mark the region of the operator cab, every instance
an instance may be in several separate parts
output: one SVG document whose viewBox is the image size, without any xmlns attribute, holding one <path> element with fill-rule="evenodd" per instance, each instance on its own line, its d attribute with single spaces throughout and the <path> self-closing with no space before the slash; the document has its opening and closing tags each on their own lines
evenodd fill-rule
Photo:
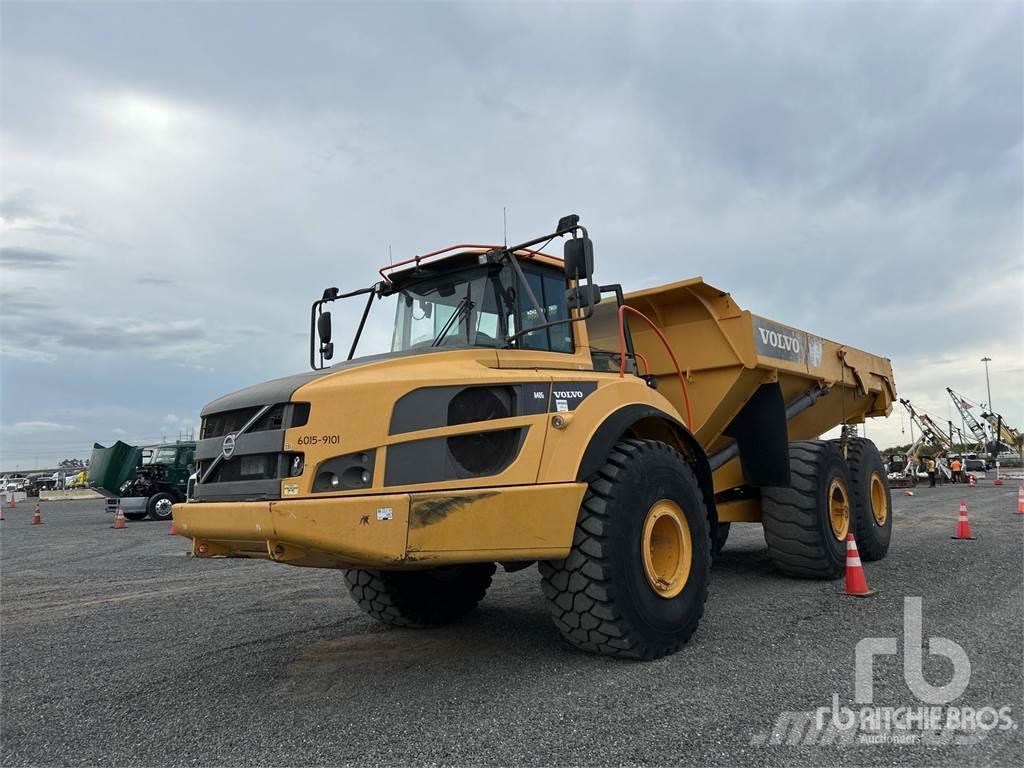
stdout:
<svg viewBox="0 0 1024 768">
<path fill-rule="evenodd" d="M 591 322 L 604 290 L 615 290 L 620 306 L 622 301 L 621 287 L 593 285 L 593 246 L 577 215 L 561 218 L 554 233 L 514 246 L 458 245 L 416 257 L 380 270 L 383 281 L 342 295 L 337 288 L 326 289 L 322 298 L 312 304 L 310 322 L 310 366 L 319 371 L 334 355 L 330 312 L 323 309 L 326 303 L 363 294 L 367 300 L 347 359 L 353 359 L 371 307 L 377 300 L 395 299 L 390 354 L 426 353 L 435 350 L 476 347 L 575 354 L 574 322 Z M 566 235 L 565 256 L 562 261 L 532 248 Z M 601 370 L 612 367 L 602 356 L 619 354 L 601 351 Z M 631 339 L 627 339 L 628 355 L 632 357 Z M 610 319 L 602 312 L 603 326 Z M 611 321 L 618 322 L 613 307 Z"/>
</svg>

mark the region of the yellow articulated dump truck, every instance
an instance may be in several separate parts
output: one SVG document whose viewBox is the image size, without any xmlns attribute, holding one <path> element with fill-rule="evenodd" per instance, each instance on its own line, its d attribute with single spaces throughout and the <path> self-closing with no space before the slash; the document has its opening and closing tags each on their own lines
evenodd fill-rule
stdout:
<svg viewBox="0 0 1024 768">
<path fill-rule="evenodd" d="M 704 611 L 713 560 L 734 523 L 761 523 L 770 556 L 782 572 L 797 577 L 835 579 L 843 572 L 847 535 L 853 533 L 865 560 L 885 557 L 893 527 L 887 475 L 875 446 L 845 428 L 839 440 L 817 439 L 831 428 L 890 413 L 895 394 L 890 361 L 752 314 L 699 277 L 624 295 L 620 286 L 594 282 L 592 242 L 577 216 L 566 216 L 550 234 L 515 246 L 458 245 L 386 267 L 371 287 L 347 293 L 329 287 L 310 309 L 310 372 L 262 383 L 212 401 L 203 411 L 197 475 L 187 502 L 173 507 L 178 532 L 192 539 L 194 556 L 263 558 L 289 565 L 341 569 L 353 598 L 369 615 L 394 626 L 427 627 L 454 621 L 477 606 L 500 563 L 509 572 L 537 563 L 554 622 L 570 643 L 588 652 L 651 660 L 677 650 L 693 634 Z M 345 361 L 335 363 L 329 303 L 357 295 L 366 300 Z M 384 302 L 394 320 L 390 353 L 356 356 L 368 315 Z M 564 238 L 564 259 L 542 253 L 554 238 Z"/>
</svg>

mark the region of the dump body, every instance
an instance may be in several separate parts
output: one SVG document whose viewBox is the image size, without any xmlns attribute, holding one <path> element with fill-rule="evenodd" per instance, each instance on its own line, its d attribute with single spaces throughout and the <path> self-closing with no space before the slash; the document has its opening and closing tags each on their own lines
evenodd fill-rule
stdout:
<svg viewBox="0 0 1024 768">
<path fill-rule="evenodd" d="M 763 386 L 777 384 L 784 403 L 790 404 L 809 392 L 827 390 L 808 408 L 785 422 L 788 441 L 813 439 L 842 424 L 860 424 L 868 417 L 889 415 L 896 396 L 891 361 L 754 314 L 739 307 L 730 294 L 707 284 L 700 277 L 626 294 L 625 303 L 653 321 L 665 336 L 685 377 L 693 421 L 689 427 L 709 457 L 728 448 L 735 439 L 726 432 Z M 675 365 L 660 338 L 646 323 L 630 320 L 630 330 L 637 351 L 657 380 L 657 388 L 682 415 L 687 412 Z M 714 469 L 714 486 L 716 494 L 744 485 L 739 456 Z M 719 503 L 719 513 L 724 520 L 758 520 L 760 513 L 756 500 Z M 618 329 L 603 325 L 604 335 L 590 339 L 594 346 L 610 349 L 619 347 Z M 767 418 L 758 415 L 763 430 Z"/>
<path fill-rule="evenodd" d="M 195 555 L 262 557 L 299 566 L 404 569 L 467 562 L 554 560 L 567 556 L 587 482 L 616 441 L 627 435 L 669 442 L 689 457 L 701 480 L 712 523 L 760 520 L 759 487 L 789 484 L 787 441 L 817 437 L 835 426 L 889 413 L 895 395 L 890 361 L 754 315 L 738 307 L 730 296 L 697 278 L 626 295 L 625 303 L 650 318 L 663 332 L 684 374 L 693 420 L 689 422 L 677 369 L 657 334 L 633 318 L 628 325 L 638 357 L 655 382 L 595 362 L 619 349 L 618 326 L 574 309 L 571 350 L 512 348 L 425 348 L 348 361 L 329 368 L 261 384 L 216 400 L 204 409 L 195 502 L 174 507 L 179 533 L 193 538 Z M 494 392 L 496 400 L 475 416 L 463 400 L 473 392 Z M 785 408 L 811 392 L 821 397 L 789 420 Z M 558 261 L 547 257 L 529 259 L 541 274 L 560 274 Z M 715 463 L 735 443 L 739 456 Z M 255 474 L 244 475 L 244 458 Z"/>
<path fill-rule="evenodd" d="M 789 423 L 789 440 L 813 439 L 843 423 L 860 424 L 868 417 L 889 415 L 896 395 L 890 360 L 756 315 L 740 308 L 729 294 L 696 279 L 627 294 L 625 302 L 651 318 L 665 334 L 686 377 L 694 420 L 691 429 L 709 455 L 729 441 L 722 432 L 761 385 L 778 381 L 787 404 L 815 386 L 830 387 L 829 393 Z M 630 327 L 638 351 L 642 352 L 659 378 L 659 389 L 683 413 L 682 393 L 678 385 L 674 386 L 675 370 L 660 340 L 645 324 L 633 322 Z"/>
</svg>

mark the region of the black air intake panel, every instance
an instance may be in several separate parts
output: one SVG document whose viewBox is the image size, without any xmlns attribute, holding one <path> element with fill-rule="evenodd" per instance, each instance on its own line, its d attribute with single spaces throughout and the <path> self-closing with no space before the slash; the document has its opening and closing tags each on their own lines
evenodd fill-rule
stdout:
<svg viewBox="0 0 1024 768">
<path fill-rule="evenodd" d="M 518 428 L 486 431 L 447 438 L 447 449 L 452 460 L 469 475 L 490 475 L 501 471 L 511 462 L 518 448 L 520 433 Z M 514 394 L 511 389 L 496 387 L 474 387 L 464 389 L 451 399 L 448 406 L 448 426 L 509 418 L 515 414 Z"/>
</svg>

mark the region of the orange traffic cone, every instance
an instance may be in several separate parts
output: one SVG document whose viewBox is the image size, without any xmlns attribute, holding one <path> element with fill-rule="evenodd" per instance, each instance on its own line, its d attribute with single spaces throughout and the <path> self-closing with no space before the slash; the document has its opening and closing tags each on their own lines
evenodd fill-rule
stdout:
<svg viewBox="0 0 1024 768">
<path fill-rule="evenodd" d="M 34 513 L 31 520 L 31 525 L 42 525 L 41 511 L 41 507 L 38 503 L 35 508 Z"/>
<path fill-rule="evenodd" d="M 172 520 L 168 534 L 169 535 L 176 535 L 176 526 L 175 522 L 172 517 Z"/>
<path fill-rule="evenodd" d="M 114 522 L 113 529 L 126 529 L 126 521 L 120 502 L 117 506 Z"/>
<path fill-rule="evenodd" d="M 909 497 L 915 496 L 914 495 L 914 493 L 910 490 L 905 488 L 904 492 L 904 496 Z"/>
<path fill-rule="evenodd" d="M 16 500 L 14 494 L 10 493 L 8 496 L 8 508 L 16 508 Z"/>
<path fill-rule="evenodd" d="M 965 500 L 961 500 L 959 510 L 957 530 L 956 535 L 952 539 L 974 540 L 967 515 L 967 505 Z"/>
<path fill-rule="evenodd" d="M 1017 514 L 1024 514 L 1024 483 L 1019 487 L 1018 498 L 1018 505 Z"/>
<path fill-rule="evenodd" d="M 968 485 L 972 488 L 976 486 L 976 476 L 972 473 L 968 473 Z"/>
<path fill-rule="evenodd" d="M 853 534 L 848 534 L 847 539 L 846 568 L 846 594 L 851 596 L 866 597 L 876 594 L 876 590 L 869 589 L 866 579 Z"/>
</svg>

